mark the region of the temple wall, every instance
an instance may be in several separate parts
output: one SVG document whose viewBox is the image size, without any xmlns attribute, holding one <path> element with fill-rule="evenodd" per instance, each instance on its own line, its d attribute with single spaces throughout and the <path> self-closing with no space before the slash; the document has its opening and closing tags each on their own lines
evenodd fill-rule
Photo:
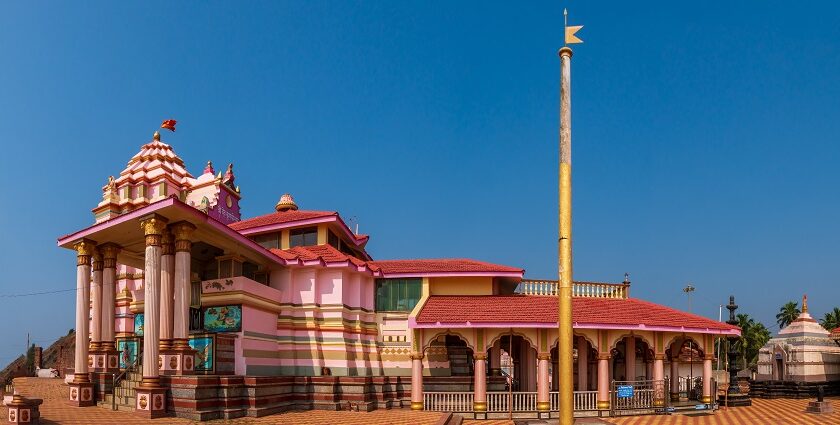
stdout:
<svg viewBox="0 0 840 425">
<path fill-rule="evenodd" d="M 431 295 L 493 295 L 493 277 L 430 277 L 429 282 Z"/>
</svg>

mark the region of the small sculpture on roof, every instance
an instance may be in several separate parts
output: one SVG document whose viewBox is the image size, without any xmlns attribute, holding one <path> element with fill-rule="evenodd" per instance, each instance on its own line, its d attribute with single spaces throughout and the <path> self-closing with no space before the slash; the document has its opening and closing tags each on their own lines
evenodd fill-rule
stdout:
<svg viewBox="0 0 840 425">
<path fill-rule="evenodd" d="M 207 174 L 207 173 L 211 174 L 215 174 L 215 172 L 213 168 L 212 161 L 208 160 L 205 169 L 203 170 L 203 174 Z"/>
<path fill-rule="evenodd" d="M 229 163 L 222 182 L 228 185 L 229 186 L 233 187 L 233 185 L 235 177 L 233 171 L 233 163 Z"/>
<path fill-rule="evenodd" d="M 153 140 L 158 141 L 160 141 L 160 135 L 159 131 L 155 131 L 153 136 Z"/>
<path fill-rule="evenodd" d="M 281 196 L 278 202 L 275 207 L 276 211 L 283 212 L 291 210 L 293 211 L 298 210 L 298 207 L 294 201 L 293 197 L 287 193 Z"/>
</svg>

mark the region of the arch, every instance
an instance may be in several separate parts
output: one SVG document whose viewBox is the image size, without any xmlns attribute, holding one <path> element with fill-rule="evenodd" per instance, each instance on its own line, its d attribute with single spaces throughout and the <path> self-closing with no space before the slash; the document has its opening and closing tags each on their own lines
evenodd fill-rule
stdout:
<svg viewBox="0 0 840 425">
<path fill-rule="evenodd" d="M 787 372 L 787 357 L 788 353 L 779 343 L 775 344 L 771 353 L 771 376 L 773 380 L 785 381 Z"/>
<path fill-rule="evenodd" d="M 698 339 L 690 334 L 676 334 L 666 342 L 663 348 L 670 349 L 676 341 L 682 339 L 683 343 L 687 340 L 692 340 L 698 349 L 706 353 L 706 348 L 702 340 L 702 338 L 698 340 Z"/>
<path fill-rule="evenodd" d="M 578 336 L 582 337 L 589 343 L 591 347 L 598 347 L 596 341 L 592 339 L 589 335 L 583 333 L 573 332 L 573 336 Z M 559 341 L 559 336 L 553 338 L 549 346 L 551 350 L 558 347 Z"/>
<path fill-rule="evenodd" d="M 623 341 L 626 337 L 632 337 L 641 339 L 648 347 L 654 347 L 653 342 L 647 339 L 644 335 L 632 333 L 627 333 L 623 334 L 619 334 L 615 339 L 610 340 L 609 347 L 610 350 L 616 349 L 619 342 Z"/>
<path fill-rule="evenodd" d="M 504 330 L 499 332 L 491 337 L 485 335 L 486 347 L 484 351 L 488 350 L 495 345 L 497 341 L 501 340 L 501 338 L 512 333 L 514 336 L 518 336 L 525 340 L 529 343 L 531 347 L 539 353 L 539 347 L 531 337 L 524 333 L 515 331 L 511 332 L 510 330 Z"/>
<path fill-rule="evenodd" d="M 470 349 L 475 353 L 476 352 L 475 345 L 471 340 L 471 339 L 456 330 L 456 331 L 449 329 L 434 334 L 430 337 L 426 337 L 424 334 L 424 340 L 422 344 L 422 352 L 425 353 L 427 349 L 431 347 L 431 342 L 437 340 L 441 336 L 448 336 L 446 335 L 456 336 L 465 342 L 466 346 Z M 485 349 L 480 352 L 486 351 Z"/>
</svg>

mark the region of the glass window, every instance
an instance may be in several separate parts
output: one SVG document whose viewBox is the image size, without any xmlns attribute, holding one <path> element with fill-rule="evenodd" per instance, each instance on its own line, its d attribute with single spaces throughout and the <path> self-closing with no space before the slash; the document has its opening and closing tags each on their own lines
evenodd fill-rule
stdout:
<svg viewBox="0 0 840 425">
<path fill-rule="evenodd" d="M 267 234 L 256 235 L 253 239 L 256 243 L 267 249 L 276 249 L 280 247 L 279 242 L 279 233 L 269 233 Z"/>
<path fill-rule="evenodd" d="M 332 231 L 328 231 L 328 244 L 332 246 L 337 249 L 339 249 L 340 248 L 339 243 L 339 238 Z"/>
<path fill-rule="evenodd" d="M 421 279 L 418 278 L 414 279 L 376 279 L 375 303 L 377 312 L 378 311 L 410 312 L 416 305 L 419 301 L 421 292 Z"/>
<path fill-rule="evenodd" d="M 317 227 L 306 227 L 308 228 L 294 229 L 290 230 L 290 247 L 303 246 L 312 246 L 317 245 L 318 233 Z"/>
</svg>

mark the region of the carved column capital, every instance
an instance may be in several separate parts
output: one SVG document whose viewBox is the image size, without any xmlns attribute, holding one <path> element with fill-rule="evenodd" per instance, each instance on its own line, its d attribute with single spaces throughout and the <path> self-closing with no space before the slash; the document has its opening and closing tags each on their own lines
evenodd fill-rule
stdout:
<svg viewBox="0 0 840 425">
<path fill-rule="evenodd" d="M 164 230 L 161 236 L 162 255 L 174 255 L 175 250 L 174 237 L 172 233 L 168 230 Z"/>
<path fill-rule="evenodd" d="M 189 222 L 185 221 L 181 221 L 170 225 L 170 230 L 174 236 L 175 242 L 175 252 L 190 252 L 192 243 L 191 237 L 196 228 L 196 226 Z"/>
<path fill-rule="evenodd" d="M 473 355 L 474 360 L 479 361 L 485 361 L 487 358 L 486 354 L 482 353 L 478 353 Z"/>
<path fill-rule="evenodd" d="M 549 353 L 540 353 L 537 355 L 537 359 L 540 360 L 551 360 L 551 354 Z"/>
<path fill-rule="evenodd" d="M 94 241 L 86 239 L 82 239 L 73 245 L 74 250 L 77 252 L 77 265 L 80 266 L 85 265 L 89 265 L 95 250 L 96 244 Z"/>
<path fill-rule="evenodd" d="M 165 229 L 167 220 L 163 217 L 155 214 L 141 218 L 140 225 L 141 229 L 144 233 L 146 246 L 160 246 L 162 242 L 162 235 Z"/>
<path fill-rule="evenodd" d="M 96 248 L 93 252 L 92 257 L 92 270 L 95 271 L 102 271 L 103 269 L 103 257 L 101 251 L 97 249 Z"/>
<path fill-rule="evenodd" d="M 422 360 L 424 357 L 423 353 L 412 352 L 410 355 L 411 360 Z"/>
<path fill-rule="evenodd" d="M 116 259 L 118 254 L 121 249 L 119 245 L 112 243 L 107 243 L 100 246 L 99 250 L 102 254 L 103 259 L 104 263 L 104 268 L 116 268 Z"/>
</svg>

